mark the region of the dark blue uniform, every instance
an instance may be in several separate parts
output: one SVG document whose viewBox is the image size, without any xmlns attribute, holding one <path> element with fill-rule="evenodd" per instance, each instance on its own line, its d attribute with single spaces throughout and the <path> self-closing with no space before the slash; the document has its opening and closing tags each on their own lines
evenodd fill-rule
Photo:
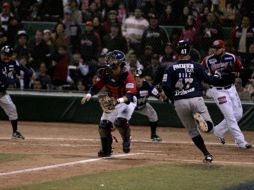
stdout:
<svg viewBox="0 0 254 190">
<path fill-rule="evenodd" d="M 12 60 L 8 62 L 9 63 L 3 62 L 1 60 L 0 64 L 2 65 L 1 72 L 5 77 L 6 78 L 5 81 L 6 88 L 9 86 L 7 85 L 14 84 L 12 85 L 17 84 L 15 83 L 19 81 L 18 80 L 17 75 L 20 75 L 20 71 L 23 71 L 26 76 L 32 76 L 33 72 L 33 71 L 24 66 L 18 62 L 13 60 Z"/>
<path fill-rule="evenodd" d="M 202 65 L 193 62 L 188 60 L 180 60 L 168 68 L 166 70 L 164 74 L 162 82 L 162 86 L 164 91 L 167 96 L 172 102 L 176 100 L 192 98 L 197 97 L 202 97 L 203 95 L 203 87 L 201 82 L 204 81 L 210 84 L 218 85 L 222 82 L 219 78 L 210 76 L 205 72 L 205 70 Z"/>
<path fill-rule="evenodd" d="M 144 108 L 148 100 L 149 96 L 153 96 L 159 99 L 160 97 L 160 95 L 157 89 L 150 85 L 147 81 L 143 81 L 143 86 L 141 88 L 137 88 L 137 93 L 136 95 L 137 99 L 137 103 L 136 110 L 140 110 L 140 109 Z"/>
</svg>

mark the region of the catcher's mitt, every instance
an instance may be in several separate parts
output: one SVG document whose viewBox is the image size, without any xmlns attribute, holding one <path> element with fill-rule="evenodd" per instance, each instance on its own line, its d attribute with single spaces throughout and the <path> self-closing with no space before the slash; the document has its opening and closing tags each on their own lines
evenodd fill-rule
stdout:
<svg viewBox="0 0 254 190">
<path fill-rule="evenodd" d="M 103 112 L 108 113 L 112 112 L 115 108 L 116 102 L 115 98 L 111 97 L 107 95 L 99 95 L 98 98 L 100 105 L 103 111 Z"/>
</svg>

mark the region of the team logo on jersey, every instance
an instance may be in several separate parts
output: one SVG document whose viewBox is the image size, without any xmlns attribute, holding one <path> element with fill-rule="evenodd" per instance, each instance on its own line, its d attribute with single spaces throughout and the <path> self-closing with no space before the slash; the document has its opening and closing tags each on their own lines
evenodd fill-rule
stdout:
<svg viewBox="0 0 254 190">
<path fill-rule="evenodd" d="M 168 74 L 164 74 L 163 77 L 162 81 L 165 82 L 167 81 Z"/>
<path fill-rule="evenodd" d="M 139 93 L 141 97 L 146 96 L 148 96 L 148 91 L 146 90 L 141 90 Z"/>
<path fill-rule="evenodd" d="M 219 104 L 222 104 L 227 102 L 226 96 L 224 96 L 216 98 L 218 99 Z"/>
<path fill-rule="evenodd" d="M 209 60 L 209 64 L 214 64 L 218 61 L 214 58 L 213 58 Z"/>
<path fill-rule="evenodd" d="M 134 88 L 134 83 L 127 83 L 126 86 L 126 88 Z"/>
</svg>

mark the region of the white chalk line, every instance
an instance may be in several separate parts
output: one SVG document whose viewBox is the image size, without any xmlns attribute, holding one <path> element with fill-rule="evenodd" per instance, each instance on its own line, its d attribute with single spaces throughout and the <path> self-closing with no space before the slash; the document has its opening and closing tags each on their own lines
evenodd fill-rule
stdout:
<svg viewBox="0 0 254 190">
<path fill-rule="evenodd" d="M 62 141 L 97 141 L 95 142 L 99 141 L 99 139 L 93 138 L 65 138 L 59 137 L 53 138 L 55 137 L 49 138 L 43 138 L 37 137 L 39 138 L 30 137 L 32 138 L 26 138 L 26 140 L 43 140 L 47 141 L 51 140 Z M 155 142 L 150 140 L 138 140 L 132 139 L 132 142 L 141 143 L 152 143 L 169 144 L 193 144 L 193 142 L 191 141 L 166 141 L 164 140 L 159 142 Z M 206 141 L 205 144 L 208 145 L 213 145 L 230 146 L 236 146 L 236 144 L 232 143 L 227 143 L 223 145 L 221 143 L 217 142 L 210 142 Z M 0 138 L 1 139 L 6 140 L 10 140 L 10 138 L 2 137 L 4 138 Z"/>
<path fill-rule="evenodd" d="M 130 153 L 128 154 L 123 154 L 113 155 L 110 157 L 98 158 L 83 160 L 70 162 L 59 164 L 45 166 L 41 167 L 31 168 L 20 170 L 13 171 L 9 172 L 6 172 L 0 173 L 0 176 L 7 176 L 17 174 L 21 174 L 30 172 L 41 171 L 51 169 L 59 168 L 61 167 L 72 166 L 80 164 L 84 164 L 88 163 L 95 162 L 107 159 L 117 158 L 124 157 L 126 157 L 138 155 L 143 153 Z"/>
</svg>

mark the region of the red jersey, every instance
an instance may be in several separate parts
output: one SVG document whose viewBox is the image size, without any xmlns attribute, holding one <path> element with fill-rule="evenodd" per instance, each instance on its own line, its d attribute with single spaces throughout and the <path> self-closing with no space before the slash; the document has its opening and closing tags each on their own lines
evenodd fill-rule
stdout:
<svg viewBox="0 0 254 190">
<path fill-rule="evenodd" d="M 125 66 L 118 75 L 113 75 L 105 72 L 101 72 L 105 74 L 100 75 L 94 85 L 95 88 L 99 90 L 105 87 L 110 96 L 112 96 L 116 99 L 126 95 L 127 94 L 131 94 L 135 95 L 136 93 L 136 83 L 134 78 L 130 71 L 129 72 Z"/>
</svg>

